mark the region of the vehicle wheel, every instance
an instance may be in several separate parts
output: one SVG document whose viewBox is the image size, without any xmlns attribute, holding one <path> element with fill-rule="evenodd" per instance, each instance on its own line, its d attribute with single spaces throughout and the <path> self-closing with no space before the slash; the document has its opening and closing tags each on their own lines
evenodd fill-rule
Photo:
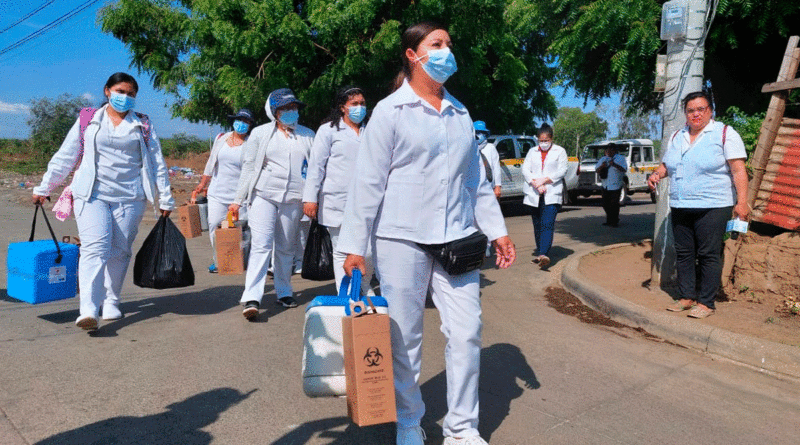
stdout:
<svg viewBox="0 0 800 445">
<path fill-rule="evenodd" d="M 621 189 L 620 198 L 620 205 L 621 207 L 626 206 L 628 197 L 629 197 L 629 192 L 627 186 L 626 186 Z"/>
<path fill-rule="evenodd" d="M 656 193 L 653 191 L 654 192 L 650 192 L 650 198 L 653 203 L 656 203 L 657 201 Z"/>
<path fill-rule="evenodd" d="M 568 198 L 568 203 L 571 205 L 577 205 L 578 203 L 579 195 L 577 192 L 573 191 L 569 191 L 567 194 Z"/>
</svg>

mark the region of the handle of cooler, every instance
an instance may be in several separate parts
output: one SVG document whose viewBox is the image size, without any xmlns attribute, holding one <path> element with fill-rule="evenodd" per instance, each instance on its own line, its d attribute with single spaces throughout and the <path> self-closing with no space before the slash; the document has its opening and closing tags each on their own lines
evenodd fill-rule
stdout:
<svg viewBox="0 0 800 445">
<path fill-rule="evenodd" d="M 342 280 L 339 291 L 339 297 L 349 297 L 349 304 L 346 308 L 346 315 L 351 316 L 358 316 L 367 313 L 367 308 L 360 294 L 362 275 L 359 269 L 352 270 L 352 277 L 346 275 Z M 366 301 L 373 313 L 378 313 L 370 297 L 365 294 Z"/>
<path fill-rule="evenodd" d="M 57 253 L 57 257 L 55 262 L 58 264 L 62 260 L 62 256 L 59 244 L 49 221 L 47 218 L 46 213 L 40 204 L 36 203 L 35 208 L 32 224 L 30 237 L 29 238 L 29 242 L 32 242 L 34 239 L 36 224 L 36 220 L 39 209 L 42 208 L 42 215 L 45 221 L 50 233 L 56 247 Z"/>
</svg>

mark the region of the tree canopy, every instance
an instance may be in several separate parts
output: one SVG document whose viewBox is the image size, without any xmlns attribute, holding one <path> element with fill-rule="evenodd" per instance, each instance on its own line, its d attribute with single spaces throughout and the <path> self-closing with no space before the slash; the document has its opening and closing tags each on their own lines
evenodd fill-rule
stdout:
<svg viewBox="0 0 800 445">
<path fill-rule="evenodd" d="M 564 147 L 569 155 L 573 156 L 577 155 L 584 146 L 590 143 L 605 138 L 608 131 L 608 123 L 597 115 L 594 111 L 585 114 L 580 108 L 574 107 L 563 107 L 558 109 L 558 114 L 553 124 L 554 136 L 553 135 L 554 142 Z"/>
<path fill-rule="evenodd" d="M 270 90 L 290 86 L 307 105 L 303 120 L 312 127 L 328 113 L 336 88 L 352 83 L 367 90 L 368 104 L 372 106 L 389 93 L 389 85 L 400 69 L 400 35 L 406 27 L 423 20 L 437 20 L 449 28 L 459 69 L 446 87 L 468 107 L 474 119 L 484 120 L 495 131 L 533 132 L 536 120 L 554 116 L 557 107 L 547 88 L 557 72 L 547 54 L 545 38 L 540 31 L 543 19 L 537 5 L 528 1 L 460 0 L 456 1 L 422 0 L 412 2 L 397 0 L 225 0 L 119 0 L 100 10 L 102 28 L 126 44 L 132 56 L 132 65 L 150 75 L 154 87 L 173 96 L 172 113 L 193 122 L 203 121 L 227 125 L 227 115 L 238 108 L 249 107 L 265 120 L 263 105 Z"/>
<path fill-rule="evenodd" d="M 549 11 L 551 19 L 545 32 L 549 37 L 551 54 L 557 57 L 560 68 L 559 81 L 573 88 L 587 100 L 599 100 L 614 91 L 625 91 L 627 103 L 644 111 L 655 110 L 662 97 L 653 92 L 655 59 L 658 53 L 665 53 L 666 43 L 659 40 L 660 15 L 664 0 L 544 0 L 541 9 Z M 711 80 L 719 110 L 723 113 L 732 104 L 749 113 L 764 111 L 770 97 L 760 93 L 761 85 L 776 80 L 787 39 L 800 21 L 800 3 L 796 0 L 718 0 L 716 13 L 706 42 L 705 77 Z"/>
</svg>

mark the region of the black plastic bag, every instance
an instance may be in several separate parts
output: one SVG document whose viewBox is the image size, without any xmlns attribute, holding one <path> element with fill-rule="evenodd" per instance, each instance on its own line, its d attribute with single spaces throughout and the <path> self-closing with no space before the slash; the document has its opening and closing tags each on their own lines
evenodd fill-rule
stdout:
<svg viewBox="0 0 800 445">
<path fill-rule="evenodd" d="M 321 225 L 319 225 L 316 219 L 312 220 L 303 257 L 302 278 L 317 281 L 324 281 L 334 279 L 333 258 L 332 254 L 333 250 L 329 232 L 325 227 Z"/>
<path fill-rule="evenodd" d="M 152 230 L 145 240 L 135 259 L 133 280 L 135 285 L 146 288 L 163 289 L 184 287 L 194 285 L 195 277 L 186 246 L 184 237 L 172 221 L 167 217 L 161 216 Z"/>
</svg>

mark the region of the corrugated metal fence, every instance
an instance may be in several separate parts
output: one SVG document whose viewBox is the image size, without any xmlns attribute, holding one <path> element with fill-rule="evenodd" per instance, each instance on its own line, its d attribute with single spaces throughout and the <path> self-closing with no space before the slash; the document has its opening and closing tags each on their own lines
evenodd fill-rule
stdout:
<svg viewBox="0 0 800 445">
<path fill-rule="evenodd" d="M 753 214 L 753 220 L 763 222 L 794 231 L 800 230 L 800 120 L 783 118 L 759 188 L 756 196 Z"/>
</svg>

